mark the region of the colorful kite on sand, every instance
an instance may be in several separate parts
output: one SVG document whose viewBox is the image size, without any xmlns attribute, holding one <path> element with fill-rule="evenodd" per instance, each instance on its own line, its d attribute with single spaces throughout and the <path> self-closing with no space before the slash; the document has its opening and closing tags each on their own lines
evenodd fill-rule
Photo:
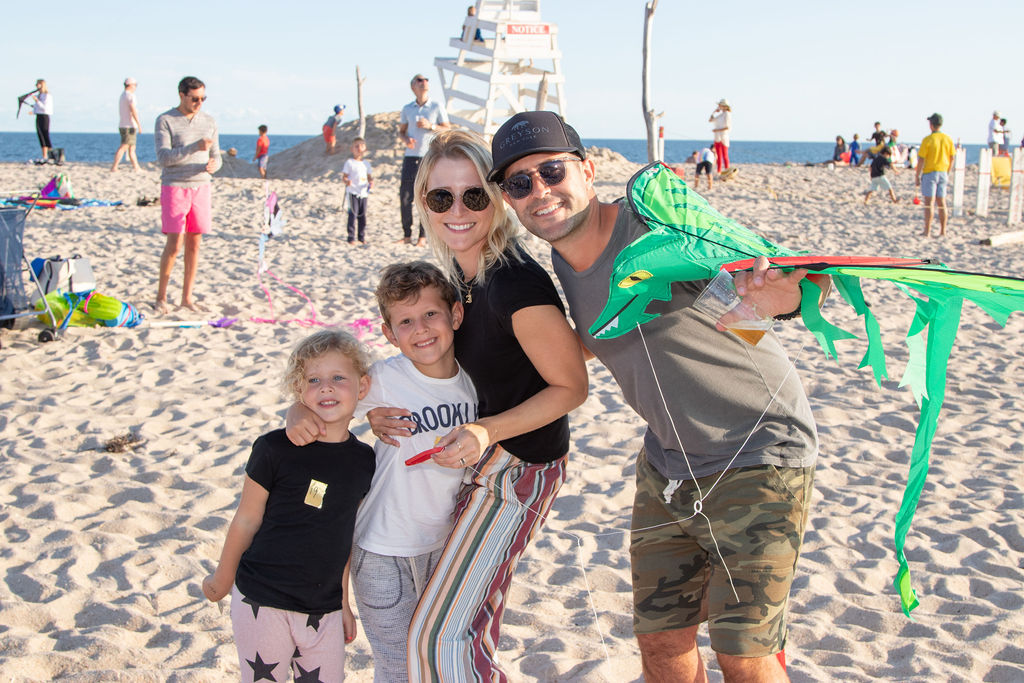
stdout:
<svg viewBox="0 0 1024 683">
<path fill-rule="evenodd" d="M 623 249 L 615 259 L 607 304 L 589 331 L 595 338 L 618 338 L 657 316 L 645 311 L 653 300 L 669 301 L 672 282 L 711 279 L 721 268 L 734 272 L 752 267 L 754 257 L 764 256 L 778 269 L 806 268 L 810 273 L 830 275 L 843 298 L 863 317 L 868 349 L 859 367 L 870 366 L 878 383 L 888 377 L 879 325 L 861 290 L 860 278 L 889 280 L 915 302 L 917 309 L 906 336 L 910 356 L 900 386 L 909 385 L 922 411 L 911 454 L 908 480 L 895 523 L 895 547 L 899 568 L 894 583 L 906 615 L 918 605 L 904 551 L 906 538 L 928 471 L 931 447 L 945 394 L 947 364 L 959 326 L 963 301 L 968 298 L 1004 327 L 1011 312 L 1024 310 L 1024 279 L 956 271 L 925 259 L 898 259 L 879 257 L 811 256 L 773 244 L 716 211 L 664 164 L 655 163 L 639 171 L 629 182 L 627 197 L 631 209 L 648 224 L 651 230 Z M 809 277 L 802 282 L 801 317 L 828 357 L 836 357 L 835 341 L 857 337 L 825 320 L 819 309 L 820 287 Z"/>
</svg>

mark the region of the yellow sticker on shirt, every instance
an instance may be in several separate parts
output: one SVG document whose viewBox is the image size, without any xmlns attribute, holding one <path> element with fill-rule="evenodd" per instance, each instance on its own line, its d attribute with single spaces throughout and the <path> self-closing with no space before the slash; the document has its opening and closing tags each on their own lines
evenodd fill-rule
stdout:
<svg viewBox="0 0 1024 683">
<path fill-rule="evenodd" d="M 304 503 L 318 509 L 322 508 L 323 501 L 327 488 L 327 484 L 316 480 L 311 479 Z"/>
</svg>

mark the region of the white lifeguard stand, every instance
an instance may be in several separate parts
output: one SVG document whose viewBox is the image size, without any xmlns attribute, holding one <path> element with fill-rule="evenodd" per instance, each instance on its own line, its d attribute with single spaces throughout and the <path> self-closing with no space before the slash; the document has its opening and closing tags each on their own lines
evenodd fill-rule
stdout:
<svg viewBox="0 0 1024 683">
<path fill-rule="evenodd" d="M 506 119 L 518 112 L 545 109 L 566 116 L 564 80 L 560 67 L 561 54 L 557 46 L 557 26 L 541 20 L 540 0 L 476 0 L 474 16 L 465 15 L 462 35 L 450 40 L 450 46 L 460 50 L 457 58 L 435 58 L 446 102 L 446 110 L 452 123 L 491 137 Z"/>
</svg>

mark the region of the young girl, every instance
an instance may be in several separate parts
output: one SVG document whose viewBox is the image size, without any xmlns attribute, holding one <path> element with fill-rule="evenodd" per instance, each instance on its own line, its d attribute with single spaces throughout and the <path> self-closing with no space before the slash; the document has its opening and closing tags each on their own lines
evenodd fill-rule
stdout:
<svg viewBox="0 0 1024 683">
<path fill-rule="evenodd" d="M 344 644 L 354 639 L 357 625 L 349 604 L 349 558 L 357 507 L 368 491 L 375 466 L 374 451 L 349 433 L 348 426 L 358 401 L 365 396 L 370 386 L 368 355 L 359 342 L 346 333 L 323 329 L 300 342 L 289 359 L 284 382 L 291 395 L 328 425 L 320 439 L 302 447 L 293 446 L 279 429 L 257 438 L 248 462 L 239 506 L 229 528 L 220 561 L 214 573 L 203 580 L 203 592 L 210 601 L 218 601 L 231 591 L 231 617 L 242 680 L 286 680 L 290 668 L 297 680 L 315 670 L 322 680 L 341 681 L 344 677 Z"/>
</svg>

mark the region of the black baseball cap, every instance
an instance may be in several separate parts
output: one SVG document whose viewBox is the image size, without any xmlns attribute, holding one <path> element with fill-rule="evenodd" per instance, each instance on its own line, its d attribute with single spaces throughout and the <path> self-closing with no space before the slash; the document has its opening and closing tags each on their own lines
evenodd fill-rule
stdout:
<svg viewBox="0 0 1024 683">
<path fill-rule="evenodd" d="M 579 136 L 576 131 L 557 114 L 550 111 L 530 111 L 516 114 L 504 123 L 493 136 L 491 144 L 492 148 L 493 166 L 487 177 L 488 182 L 500 182 L 503 178 L 505 169 L 517 160 L 532 154 L 547 152 L 570 152 L 582 159 L 586 159 L 586 153 Z"/>
<path fill-rule="evenodd" d="M 939 113 L 934 113 L 926 119 L 933 125 L 940 126 L 943 124 L 943 118 Z"/>
</svg>

